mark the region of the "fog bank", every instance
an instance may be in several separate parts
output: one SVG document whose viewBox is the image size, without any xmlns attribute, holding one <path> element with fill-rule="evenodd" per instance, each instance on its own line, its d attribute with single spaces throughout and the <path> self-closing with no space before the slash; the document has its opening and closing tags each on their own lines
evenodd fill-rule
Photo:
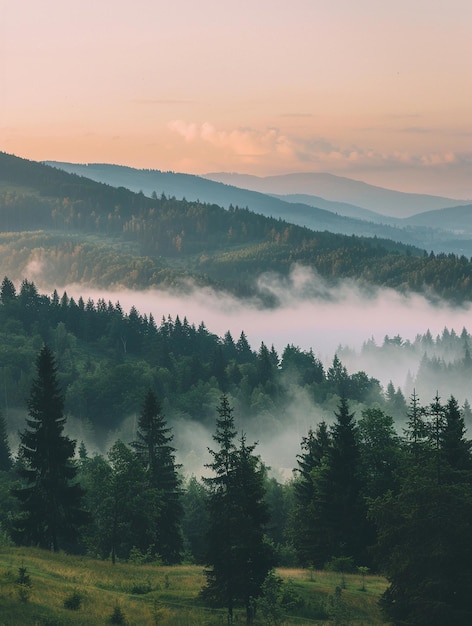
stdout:
<svg viewBox="0 0 472 626">
<path fill-rule="evenodd" d="M 314 272 L 297 266 L 287 280 L 273 274 L 263 274 L 259 280 L 259 287 L 277 298 L 279 306 L 273 309 L 261 309 L 256 302 L 243 301 L 209 288 L 198 289 L 188 283 L 185 292 L 157 290 L 136 291 L 126 290 L 108 292 L 79 285 L 70 285 L 64 288 L 71 297 L 97 300 L 101 298 L 114 302 L 119 301 L 126 313 L 134 305 L 141 314 L 152 314 L 159 325 L 162 316 L 187 318 L 188 322 L 197 326 L 203 321 L 210 332 L 222 336 L 229 330 L 236 341 L 243 330 L 253 349 L 257 350 L 262 341 L 270 347 L 273 343 L 280 356 L 286 344 L 293 344 L 307 350 L 311 348 L 325 364 L 329 364 L 341 344 L 358 351 L 365 341 L 371 339 L 381 344 L 386 335 L 412 340 L 429 329 L 433 336 L 442 332 L 445 327 L 460 334 L 463 327 L 471 328 L 471 306 L 454 307 L 444 302 L 433 303 L 423 296 L 416 294 L 403 295 L 391 289 L 363 289 L 355 281 L 342 281 L 335 287 L 330 286 Z M 398 364 L 386 363 L 383 371 L 366 371 L 386 385 L 391 378 L 396 385 L 403 385 L 406 372 L 398 370 Z"/>
</svg>

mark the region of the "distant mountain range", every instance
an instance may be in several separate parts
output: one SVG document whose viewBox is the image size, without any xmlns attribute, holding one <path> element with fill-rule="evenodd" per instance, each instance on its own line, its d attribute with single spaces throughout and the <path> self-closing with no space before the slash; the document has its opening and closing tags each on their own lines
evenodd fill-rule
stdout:
<svg viewBox="0 0 472 626">
<path fill-rule="evenodd" d="M 262 215 L 275 217 L 319 231 L 327 230 L 334 233 L 385 238 L 430 250 L 472 256 L 472 206 L 465 201 L 437 196 L 405 193 L 376 187 L 362 182 L 328 174 L 293 174 L 261 178 L 253 176 L 221 173 L 200 176 L 155 170 L 140 169 L 108 164 L 81 164 L 47 161 L 50 166 L 116 187 L 122 187 L 149 196 L 162 194 L 179 199 L 196 200 L 228 208 L 232 206 L 245 207 Z"/>
<path fill-rule="evenodd" d="M 471 202 L 466 201 L 430 195 L 406 193 L 374 186 L 360 181 L 325 173 L 302 173 L 263 177 L 228 173 L 212 173 L 204 175 L 207 179 L 242 188 L 260 192 L 287 196 L 295 194 L 304 194 L 306 203 L 309 196 L 316 196 L 313 202 L 319 197 L 332 201 L 342 203 L 347 203 L 385 216 L 398 218 L 409 217 L 421 212 L 468 204 Z M 312 200 L 307 203 L 312 204 Z"/>
<path fill-rule="evenodd" d="M 470 236 L 407 223 L 401 228 L 343 216 L 324 209 L 286 202 L 269 195 L 240 189 L 198 177 L 110 166 L 76 166 L 79 174 L 0 152 L 0 267 L 3 274 L 16 281 L 33 277 L 48 285 L 85 284 L 102 288 L 131 288 L 168 287 L 185 290 L 207 286 L 269 306 L 277 305 L 279 296 L 258 279 L 265 273 L 289 282 L 294 266 L 301 266 L 320 275 L 333 287 L 344 279 L 355 280 L 369 290 L 380 286 L 406 291 L 410 290 L 460 303 L 472 300 L 472 261 L 454 254 L 430 254 L 426 245 L 416 246 L 400 240 L 425 238 L 434 245 L 445 244 L 448 236 L 453 247 L 462 239 L 465 248 L 471 244 Z M 429 223 L 437 212 L 442 223 L 453 211 L 467 211 L 467 206 L 431 213 Z M 188 200 L 174 198 L 180 183 L 187 183 Z M 232 204 L 227 210 L 216 203 L 216 191 L 226 194 L 226 200 Z M 208 189 L 208 196 L 199 195 L 201 202 L 189 198 L 190 183 L 195 186 L 192 193 Z M 103 175 L 104 171 L 110 177 L 108 184 L 90 179 Z M 352 235 L 355 229 L 368 231 L 376 237 Z M 317 286 L 307 285 L 304 298 L 316 293 Z M 382 238 L 382 231 L 396 235 Z M 138 184 L 141 192 L 129 190 Z M 348 233 L 338 234 L 341 227 Z M 311 229 L 302 221 L 310 221 Z"/>
</svg>

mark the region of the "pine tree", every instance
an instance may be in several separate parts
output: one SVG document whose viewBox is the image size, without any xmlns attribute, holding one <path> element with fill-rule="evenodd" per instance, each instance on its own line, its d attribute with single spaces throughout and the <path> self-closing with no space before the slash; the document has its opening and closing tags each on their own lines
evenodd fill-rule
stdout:
<svg viewBox="0 0 472 626">
<path fill-rule="evenodd" d="M 258 457 L 253 454 L 256 444 L 247 445 L 245 435 L 242 434 L 237 452 L 237 463 L 235 475 L 234 498 L 239 509 L 238 522 L 238 529 L 239 541 L 234 555 L 235 567 L 237 576 L 236 583 L 237 595 L 242 600 L 246 610 L 247 624 L 252 623 L 252 600 L 260 595 L 263 583 L 268 573 L 275 562 L 271 547 L 265 540 L 265 528 L 269 521 L 269 510 L 265 498 L 265 484 L 266 472 Z"/>
<path fill-rule="evenodd" d="M 446 472 L 462 472 L 472 470 L 472 442 L 465 437 L 466 430 L 463 415 L 454 396 L 451 396 L 446 405 L 444 413 L 444 425 L 440 435 L 440 440 L 441 454 L 446 464 Z"/>
<path fill-rule="evenodd" d="M 48 346 L 44 346 L 37 357 L 37 376 L 33 382 L 28 403 L 28 411 L 27 428 L 20 435 L 19 457 L 21 464 L 19 473 L 25 484 L 14 492 L 20 503 L 21 515 L 16 523 L 15 536 L 21 543 L 36 545 L 56 551 L 61 547 L 73 545 L 77 540 L 77 528 L 88 519 L 81 507 L 83 490 L 75 480 L 77 469 L 73 462 L 75 442 L 63 434 L 65 419 L 63 413 L 64 401 L 59 388 L 54 357 Z"/>
<path fill-rule="evenodd" d="M 209 512 L 208 549 L 206 561 L 209 567 L 206 571 L 207 584 L 203 591 L 204 596 L 217 603 L 222 602 L 228 610 L 228 622 L 232 624 L 234 603 L 236 599 L 234 562 L 233 561 L 232 548 L 237 531 L 237 513 L 236 504 L 232 499 L 231 487 L 236 460 L 236 450 L 235 439 L 237 434 L 234 423 L 233 410 L 229 403 L 227 396 L 223 394 L 220 404 L 217 409 L 216 431 L 212 438 L 218 446 L 217 451 L 209 450 L 213 460 L 208 466 L 215 475 L 211 478 L 203 478 L 209 492 Z"/>
<path fill-rule="evenodd" d="M 302 438 L 301 446 L 302 452 L 297 457 L 298 469 L 297 467 L 298 476 L 294 484 L 295 503 L 292 524 L 292 539 L 300 562 L 304 566 L 319 562 L 318 556 L 318 547 L 319 529 L 314 508 L 314 502 L 316 495 L 316 484 L 315 477 L 323 462 L 327 457 L 331 443 L 330 435 L 326 424 L 323 420 L 318 426 L 316 432 L 310 429 L 307 436 Z"/>
<path fill-rule="evenodd" d="M 8 471 L 12 468 L 12 463 L 11 452 L 9 444 L 7 431 L 5 419 L 0 412 L 0 471 Z"/>
<path fill-rule="evenodd" d="M 432 404 L 430 406 L 430 415 L 431 421 L 429 425 L 429 434 L 430 442 L 434 451 L 436 471 L 436 476 L 438 484 L 441 482 L 442 465 L 441 440 L 442 434 L 445 424 L 445 409 L 441 403 L 440 398 L 437 392 Z"/>
<path fill-rule="evenodd" d="M 328 478 L 331 485 L 332 493 L 328 507 L 330 519 L 334 526 L 335 552 L 333 556 L 352 556 L 357 564 L 365 561 L 364 535 L 366 514 L 361 494 L 360 467 L 360 453 L 357 428 L 353 413 L 350 413 L 348 403 L 345 397 L 341 397 L 338 412 L 335 412 L 336 421 L 332 429 L 332 443 L 328 464 Z"/>
<path fill-rule="evenodd" d="M 237 361 L 241 364 L 247 362 L 254 362 L 255 356 L 251 349 L 244 331 L 242 331 L 238 340 L 236 343 L 237 355 Z"/>
<path fill-rule="evenodd" d="M 336 421 L 331 432 L 332 444 L 320 467 L 313 472 L 314 488 L 313 509 L 314 530 L 316 534 L 315 565 L 323 566 L 329 557 L 352 557 L 357 564 L 366 563 L 366 543 L 370 537 L 367 531 L 368 527 L 360 477 L 361 463 L 357 429 L 354 414 L 350 413 L 346 398 L 342 397 L 337 412 L 335 412 Z"/>
<path fill-rule="evenodd" d="M 464 417 L 464 421 L 465 425 L 472 424 L 472 410 L 469 402 L 466 398 L 465 400 L 462 407 L 462 412 Z"/>
<path fill-rule="evenodd" d="M 228 609 L 228 623 L 232 625 L 234 605 L 241 600 L 246 608 L 247 624 L 252 622 L 251 598 L 259 596 L 263 581 L 273 564 L 272 551 L 264 540 L 264 528 L 268 521 L 268 509 L 264 499 L 265 472 L 259 460 L 253 453 L 255 446 L 248 446 L 244 435 L 237 448 L 233 412 L 227 397 L 223 394 L 218 410 L 214 440 L 218 445 L 217 451 L 209 450 L 213 460 L 208 466 L 214 473 L 213 477 L 203 479 L 209 491 L 209 522 L 206 585 L 203 591 L 204 596 L 216 603 L 223 603 Z"/>
<path fill-rule="evenodd" d="M 327 372 L 327 380 L 335 392 L 342 397 L 346 395 L 348 391 L 349 381 L 349 376 L 346 367 L 342 363 L 336 353 L 333 359 L 332 365 Z"/>
<path fill-rule="evenodd" d="M 407 418 L 407 427 L 405 431 L 405 436 L 407 443 L 407 448 L 412 454 L 415 462 L 418 463 L 424 455 L 428 431 L 425 419 L 425 409 L 420 405 L 418 396 L 415 389 L 414 389 L 410 398 L 410 403 Z"/>
<path fill-rule="evenodd" d="M 5 305 L 16 299 L 16 291 L 15 287 L 13 283 L 9 278 L 5 276 L 1 284 L 0 289 L 0 302 Z"/>
<path fill-rule="evenodd" d="M 146 394 L 138 424 L 137 440 L 131 443 L 146 469 L 150 486 L 159 492 L 159 515 L 155 522 L 157 539 L 155 548 L 161 558 L 168 564 L 180 562 L 183 543 L 181 524 L 183 515 L 182 502 L 182 481 L 178 471 L 180 467 L 175 461 L 175 449 L 171 444 L 173 437 L 170 433 L 171 429 L 167 424 L 155 394 L 150 389 Z"/>
</svg>

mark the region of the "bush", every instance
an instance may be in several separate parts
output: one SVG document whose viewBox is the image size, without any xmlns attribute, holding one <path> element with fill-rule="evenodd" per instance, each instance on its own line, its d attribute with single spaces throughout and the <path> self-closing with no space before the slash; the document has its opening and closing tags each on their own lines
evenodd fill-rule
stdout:
<svg viewBox="0 0 472 626">
<path fill-rule="evenodd" d="M 125 625 L 126 623 L 126 619 L 124 614 L 120 606 L 118 605 L 119 604 L 115 605 L 114 610 L 110 618 L 110 623 L 112 624 Z"/>
<path fill-rule="evenodd" d="M 325 567 L 327 570 L 342 573 L 355 573 L 354 561 L 352 557 L 333 557 L 326 563 Z"/>
<path fill-rule="evenodd" d="M 289 580 L 287 583 L 283 583 L 282 587 L 281 600 L 281 605 L 285 611 L 291 612 L 297 609 L 303 608 L 304 604 L 304 600 L 297 591 L 294 586 L 293 581 Z"/>
<path fill-rule="evenodd" d="M 31 595 L 31 589 L 32 585 L 30 577 L 27 571 L 26 567 L 21 566 L 18 570 L 18 577 L 16 580 L 18 596 L 19 600 L 23 603 L 27 603 Z"/>
<path fill-rule="evenodd" d="M 128 562 L 135 565 L 141 565 L 147 563 L 153 563 L 157 565 L 161 565 L 162 561 L 158 555 L 154 553 L 154 545 L 150 545 L 146 552 L 143 552 L 138 548 L 134 546 L 131 549 L 128 558 Z"/>
<path fill-rule="evenodd" d="M 64 608 L 71 610 L 80 610 L 82 602 L 83 599 L 81 594 L 76 590 L 64 599 Z"/>
</svg>

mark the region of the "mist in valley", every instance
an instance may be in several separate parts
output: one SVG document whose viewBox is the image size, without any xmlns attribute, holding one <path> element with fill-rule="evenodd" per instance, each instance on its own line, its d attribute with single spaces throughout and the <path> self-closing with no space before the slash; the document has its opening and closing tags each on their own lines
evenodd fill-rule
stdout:
<svg viewBox="0 0 472 626">
<path fill-rule="evenodd" d="M 260 275 L 258 282 L 259 289 L 275 297 L 279 305 L 273 309 L 261 308 L 259 300 L 243 301 L 208 288 L 198 289 L 188 282 L 183 289 L 171 291 L 152 289 L 144 291 L 121 290 L 108 292 L 79 285 L 68 285 L 58 290 L 60 296 L 66 290 L 68 297 L 119 302 L 126 314 L 133 306 L 142 314 L 152 314 L 158 326 L 162 318 L 178 316 L 197 326 L 203 321 L 209 331 L 221 337 L 229 330 L 235 342 L 243 330 L 253 350 L 257 351 L 262 341 L 269 347 L 273 345 L 281 358 L 285 347 L 290 344 L 312 351 L 327 370 L 337 353 L 350 375 L 360 370 L 377 379 L 385 391 L 390 381 L 403 392 L 407 401 L 425 356 L 443 359 L 446 365 L 464 358 L 467 340 L 461 338 L 462 329 L 471 326 L 471 306 L 453 307 L 446 303 L 415 294 L 400 294 L 392 290 L 365 288 L 353 281 L 341 281 L 333 287 L 308 268 L 295 267 L 289 277 L 284 279 L 272 274 Z M 261 407 L 258 417 L 247 422 L 236 405 L 234 415 L 238 431 L 246 434 L 249 442 L 258 441 L 257 452 L 277 476 L 287 478 L 295 466 L 302 438 L 323 419 L 330 424 L 334 419 L 335 403 L 327 408 L 317 406 L 306 391 L 286 380 L 292 401 L 285 407 Z M 212 446 L 212 428 L 176 414 L 165 412 L 173 432 L 177 458 L 185 474 L 199 477 L 207 472 L 205 464 L 211 461 L 207 448 Z M 117 438 L 129 443 L 135 436 L 139 408 L 136 413 L 124 420 L 115 431 L 109 433 L 106 444 L 98 448 L 86 426 L 72 417 L 68 422 L 68 432 L 79 441 L 84 440 L 90 453 L 105 453 Z M 456 380 L 454 388 L 438 386 L 437 379 L 423 379 L 420 391 L 420 402 L 428 406 L 438 392 L 444 402 L 453 393 L 461 405 L 471 396 L 468 375 Z M 454 338 L 447 347 L 434 339 L 445 334 Z M 430 346 L 419 340 L 428 330 L 433 342 Z M 359 407 L 352 403 L 357 418 L 361 417 Z M 41 290 L 47 294 L 53 290 L 41 285 Z M 219 397 L 214 397 L 215 416 Z M 397 423 L 400 433 L 403 424 Z"/>
<path fill-rule="evenodd" d="M 57 289 L 60 295 L 65 290 L 69 297 L 119 302 L 126 313 L 134 306 L 142 314 L 152 314 L 158 326 L 163 317 L 186 319 L 197 326 L 203 321 L 209 331 L 221 337 L 229 330 L 236 341 L 243 330 L 253 350 L 257 350 L 263 341 L 269 348 L 273 345 L 281 358 L 284 347 L 290 344 L 310 350 L 329 368 L 336 353 L 343 354 L 343 363 L 350 373 L 361 370 L 378 379 L 384 387 L 391 381 L 403 389 L 409 371 L 414 378 L 423 354 L 415 354 L 410 351 L 391 353 L 387 355 L 362 350 L 366 343 L 381 347 L 386 337 L 400 338 L 405 342 L 413 342 L 417 336 L 430 332 L 434 339 L 446 329 L 460 335 L 463 329 L 472 330 L 472 308 L 470 304 L 455 308 L 447 302 L 412 293 L 402 294 L 391 289 L 364 287 L 354 281 L 340 281 L 334 286 L 330 285 L 312 270 L 297 266 L 286 280 L 274 274 L 262 274 L 258 280 L 259 290 L 274 295 L 278 304 L 275 308 L 262 308 L 259 300 L 244 300 L 207 288 L 197 288 L 190 283 L 175 291 L 153 289 L 142 291 L 124 290 L 106 291 L 81 285 L 68 285 Z M 447 355 L 450 360 L 463 356 L 463 352 Z M 40 286 L 47 293 L 52 287 Z"/>
</svg>

